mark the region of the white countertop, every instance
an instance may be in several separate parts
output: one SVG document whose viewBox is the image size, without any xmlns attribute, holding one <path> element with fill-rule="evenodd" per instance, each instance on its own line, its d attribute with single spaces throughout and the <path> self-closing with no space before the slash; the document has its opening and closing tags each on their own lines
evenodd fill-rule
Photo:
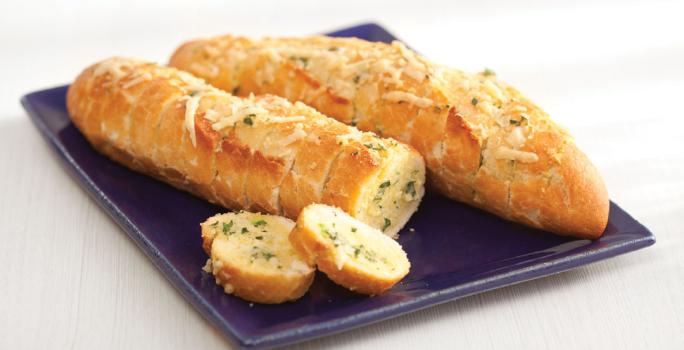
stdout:
<svg viewBox="0 0 684 350">
<path fill-rule="evenodd" d="M 653 247 L 561 274 L 473 296 L 349 332 L 298 345 L 302 349 L 332 347 L 360 349 L 473 348 L 620 348 L 684 349 L 684 87 L 684 3 L 680 1 L 502 1 L 314 1 L 213 1 L 95 2 L 73 1 L 62 4 L 34 1 L 1 2 L 0 7 L 0 317 L 0 349 L 66 348 L 213 349 L 230 347 L 229 343 L 182 298 L 115 223 L 91 200 L 66 173 L 26 117 L 17 100 L 26 92 L 69 82 L 83 67 L 110 55 L 125 55 L 164 62 L 176 45 L 189 38 L 227 33 L 261 36 L 299 35 L 322 32 L 368 21 L 377 21 L 432 60 L 471 71 L 490 67 L 537 102 L 575 135 L 577 142 L 603 173 L 612 199 L 653 231 L 658 241 Z"/>
</svg>

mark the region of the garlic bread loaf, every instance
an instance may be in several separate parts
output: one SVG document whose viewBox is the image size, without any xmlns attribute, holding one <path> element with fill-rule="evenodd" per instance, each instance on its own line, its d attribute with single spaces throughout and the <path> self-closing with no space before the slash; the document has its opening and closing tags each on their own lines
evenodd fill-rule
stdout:
<svg viewBox="0 0 684 350">
<path fill-rule="evenodd" d="M 243 212 L 220 214 L 207 219 L 201 226 L 203 246 L 209 257 L 204 270 L 214 275 L 217 284 L 221 285 L 226 293 L 235 295 L 246 300 L 261 303 L 274 304 L 297 299 L 304 295 L 313 281 L 315 269 L 312 262 L 306 260 L 287 240 L 295 222 L 284 217 Z"/>
<path fill-rule="evenodd" d="M 301 103 L 290 103 L 286 99 L 270 95 L 255 97 L 240 98 L 215 88 L 187 73 L 171 68 L 125 58 L 111 58 L 85 69 L 67 91 L 67 106 L 72 120 L 96 149 L 122 164 L 231 209 L 256 211 L 296 218 L 303 207 L 311 203 L 326 203 L 340 207 L 354 216 L 391 236 L 396 234 L 416 210 L 424 192 L 425 173 L 423 159 L 413 148 L 391 139 L 384 139 L 338 122 Z"/>
<path fill-rule="evenodd" d="M 552 121 L 546 113 L 511 86 L 501 81 L 490 71 L 472 74 L 434 64 L 397 42 L 390 45 L 347 38 L 314 37 L 285 39 L 269 38 L 254 40 L 241 37 L 224 36 L 211 39 L 190 41 L 178 48 L 170 60 L 171 65 L 197 75 L 218 87 L 240 95 L 269 93 L 279 95 L 294 101 L 301 101 L 344 123 L 410 144 L 422 154 L 425 160 L 431 185 L 445 196 L 485 209 L 504 218 L 560 234 L 588 238 L 599 238 L 607 224 L 609 204 L 606 188 L 597 170 L 576 146 L 568 133 Z"/>
<path fill-rule="evenodd" d="M 293 246 L 308 261 L 314 262 L 319 270 L 323 272 L 336 283 L 358 293 L 373 295 L 380 294 L 393 286 L 409 273 L 410 263 L 400 244 L 385 235 L 380 231 L 352 217 L 338 208 L 320 204 L 311 204 L 303 209 L 289 238 Z"/>
</svg>

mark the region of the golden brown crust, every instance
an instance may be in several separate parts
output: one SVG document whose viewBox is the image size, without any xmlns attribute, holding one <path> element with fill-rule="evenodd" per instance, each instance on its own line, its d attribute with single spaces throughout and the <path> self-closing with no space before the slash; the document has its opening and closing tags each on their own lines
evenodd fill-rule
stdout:
<svg viewBox="0 0 684 350">
<path fill-rule="evenodd" d="M 589 160 L 577 149 L 569 135 L 549 119 L 548 115 L 513 88 L 500 81 L 489 70 L 479 74 L 469 74 L 434 64 L 398 44 L 369 43 L 363 40 L 319 37 L 250 40 L 246 38 L 225 36 L 190 42 L 177 49 L 170 61 L 171 65 L 197 74 L 218 87 L 235 90 L 239 94 L 272 93 L 294 100 L 300 100 L 345 123 L 411 144 L 425 159 L 431 184 L 442 193 L 454 199 L 478 206 L 502 217 L 559 234 L 588 238 L 600 237 L 607 223 L 609 201 L 603 180 Z"/>
<path fill-rule="evenodd" d="M 360 148 L 363 154 L 369 153 L 361 144 L 362 139 L 372 138 L 376 143 L 389 147 L 395 141 L 377 138 L 331 119 L 300 103 L 293 104 L 279 97 L 267 96 L 239 98 L 215 89 L 186 73 L 152 64 L 114 57 L 86 69 L 69 88 L 67 99 L 68 110 L 74 122 L 96 149 L 124 165 L 162 180 L 176 187 L 232 209 L 244 209 L 296 217 L 304 206 L 311 203 L 328 201 L 360 215 L 371 205 L 369 198 L 360 195 L 387 175 L 384 170 L 394 165 L 387 156 L 376 155 L 373 162 L 358 158 L 337 157 L 349 147 Z M 407 203 L 397 210 L 403 216 L 413 213 L 419 197 L 412 203 Z M 407 156 L 405 162 L 421 158 L 415 150 L 405 147 L 398 151 Z M 394 235 L 403 225 L 393 225 L 388 232 Z M 348 173 L 347 168 L 357 169 L 357 173 Z M 344 196 L 346 201 L 336 200 Z M 423 180 L 417 184 L 422 188 Z"/>
<path fill-rule="evenodd" d="M 215 276 L 217 284 L 224 286 L 229 282 L 231 286 L 238 286 L 230 293 L 246 300 L 264 304 L 279 304 L 288 301 L 296 300 L 302 297 L 308 290 L 314 279 L 315 274 L 307 275 L 303 281 L 301 277 L 296 280 L 290 279 L 275 279 L 271 276 L 265 276 L 252 273 L 248 270 L 236 267 L 232 265 L 226 264 L 217 269 L 213 272 Z"/>
<path fill-rule="evenodd" d="M 325 185 L 322 196 L 323 202 L 341 208 L 349 208 L 351 203 L 357 202 L 362 194 L 360 189 L 352 187 L 346 179 L 357 177 L 364 178 L 372 175 L 372 169 L 378 168 L 378 161 L 371 156 L 371 150 L 358 143 L 354 143 L 345 145 L 340 153 L 336 158 L 330 171 L 330 175 Z"/>
</svg>

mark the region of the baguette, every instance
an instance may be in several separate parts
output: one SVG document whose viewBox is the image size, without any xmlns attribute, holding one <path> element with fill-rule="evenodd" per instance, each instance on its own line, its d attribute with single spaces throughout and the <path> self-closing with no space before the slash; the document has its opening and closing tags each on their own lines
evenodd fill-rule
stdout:
<svg viewBox="0 0 684 350">
<path fill-rule="evenodd" d="M 275 304 L 298 299 L 306 293 L 314 278 L 314 266 L 295 250 L 288 240 L 289 235 L 295 225 L 293 221 L 283 217 L 243 212 L 216 215 L 206 220 L 201 226 L 203 246 L 210 258 L 204 268 L 205 272 L 213 274 L 217 283 L 223 287 L 225 292 L 253 302 Z"/>
<path fill-rule="evenodd" d="M 436 65 L 396 42 L 391 45 L 347 38 L 312 37 L 299 39 L 270 39 L 253 40 L 241 37 L 223 36 L 211 39 L 190 41 L 179 47 L 170 60 L 171 65 L 198 75 L 214 85 L 240 95 L 269 93 L 305 103 L 342 122 L 411 144 L 424 156 L 428 171 L 428 181 L 437 191 L 453 199 L 479 207 L 504 218 L 559 234 L 593 239 L 601 236 L 607 223 L 609 207 L 607 192 L 601 176 L 585 155 L 578 149 L 567 132 L 551 120 L 547 114 L 512 87 L 502 82 L 489 70 L 476 74 L 470 74 Z"/>
<path fill-rule="evenodd" d="M 293 246 L 306 260 L 315 262 L 318 269 L 326 274 L 332 281 L 353 291 L 364 294 L 373 295 L 381 294 L 401 280 L 409 272 L 410 263 L 401 246 L 378 230 L 357 220 L 338 208 L 319 204 L 312 204 L 303 209 L 289 238 Z"/>
<path fill-rule="evenodd" d="M 301 103 L 291 103 L 281 97 L 267 96 L 240 98 L 219 90 L 182 71 L 149 63 L 120 58 L 112 58 L 87 68 L 68 89 L 67 106 L 72 119 L 94 148 L 122 164 L 231 209 L 242 209 L 280 215 L 295 219 L 303 207 L 311 203 L 326 203 L 340 207 L 359 219 L 394 237 L 416 210 L 424 192 L 425 172 L 423 159 L 412 147 L 353 128 L 325 116 Z"/>
</svg>

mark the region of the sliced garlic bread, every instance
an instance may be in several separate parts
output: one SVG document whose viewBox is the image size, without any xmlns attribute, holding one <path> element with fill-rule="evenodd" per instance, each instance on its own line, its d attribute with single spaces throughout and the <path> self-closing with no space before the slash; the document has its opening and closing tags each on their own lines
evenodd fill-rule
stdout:
<svg viewBox="0 0 684 350">
<path fill-rule="evenodd" d="M 320 204 L 312 204 L 303 209 L 289 238 L 293 246 L 309 261 L 314 261 L 319 270 L 323 272 L 336 283 L 358 293 L 373 295 L 379 294 L 390 288 L 408 274 L 411 265 L 406 254 L 398 243 L 380 231 L 354 218 L 338 208 Z"/>
<path fill-rule="evenodd" d="M 363 132 L 334 120 L 299 102 L 293 103 L 280 97 L 265 95 L 241 98 L 219 90 L 185 72 L 171 68 L 125 58 L 110 58 L 88 68 L 80 74 L 67 93 L 67 108 L 74 123 L 96 149 L 127 167 L 155 177 L 172 185 L 230 209 L 264 212 L 296 219 L 302 207 L 312 203 L 324 203 L 340 207 L 355 217 L 394 236 L 417 208 L 423 194 L 425 167 L 423 159 L 415 149 L 394 140 Z M 400 194 L 403 188 L 408 195 Z"/>
<path fill-rule="evenodd" d="M 284 217 L 242 212 L 221 214 L 207 219 L 201 226 L 204 249 L 210 256 L 204 271 L 214 274 L 217 283 L 224 287 L 225 292 L 253 302 L 272 304 L 298 299 L 307 291 L 314 278 L 313 263 L 305 259 L 288 241 L 288 236 L 294 226 L 294 222 Z"/>
</svg>

